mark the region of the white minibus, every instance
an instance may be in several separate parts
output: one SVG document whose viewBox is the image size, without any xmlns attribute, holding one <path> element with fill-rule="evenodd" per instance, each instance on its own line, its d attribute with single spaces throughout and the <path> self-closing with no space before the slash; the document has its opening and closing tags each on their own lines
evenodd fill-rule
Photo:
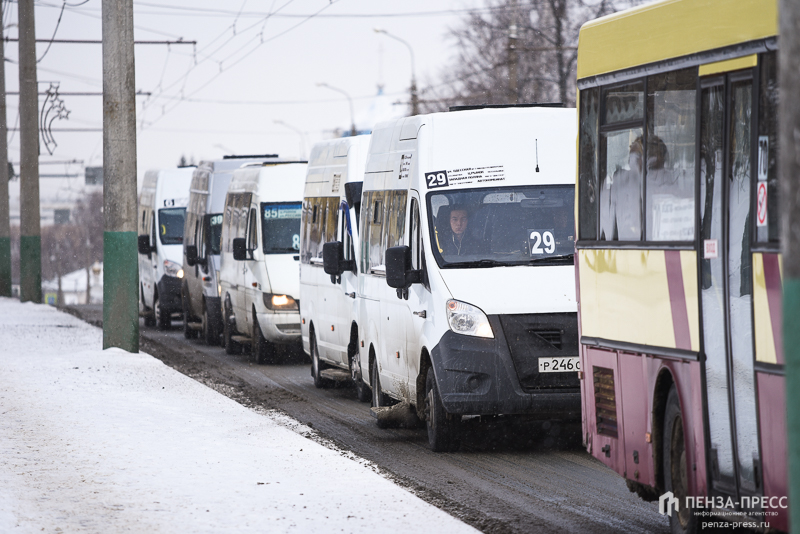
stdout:
<svg viewBox="0 0 800 534">
<path fill-rule="evenodd" d="M 300 222 L 301 218 L 303 187 L 307 165 L 305 161 L 297 162 L 286 161 L 247 165 L 235 171 L 227 193 L 223 215 L 220 262 L 220 291 L 223 320 L 223 336 L 226 352 L 233 354 L 241 350 L 243 343 L 251 343 L 251 354 L 259 364 L 273 359 L 276 344 L 300 344 L 299 285 Z"/>
<path fill-rule="evenodd" d="M 202 161 L 193 174 L 184 229 L 183 279 L 182 294 L 184 334 L 186 338 L 196 338 L 200 332 L 207 345 L 216 345 L 222 332 L 222 317 L 218 288 L 220 261 L 220 240 L 225 199 L 233 171 L 248 163 L 276 160 L 277 155 L 257 156 L 224 156 L 222 160 Z"/>
<path fill-rule="evenodd" d="M 368 134 L 326 141 L 316 144 L 311 153 L 306 179 L 302 213 L 300 267 L 300 298 L 301 326 L 304 351 L 311 356 L 311 371 L 316 387 L 330 386 L 332 380 L 353 378 L 359 398 L 364 401 L 369 400 L 369 390 L 361 379 L 357 348 L 358 332 L 355 303 L 357 278 L 356 252 L 359 246 L 358 235 L 358 221 L 363 177 L 369 143 Z M 334 241 L 342 243 L 342 257 L 347 267 L 333 280 L 323 269 L 323 244 Z"/>
<path fill-rule="evenodd" d="M 184 274 L 182 263 L 184 223 L 192 176 L 195 166 L 181 168 L 146 171 L 139 198 L 138 235 L 138 248 L 140 287 L 140 314 L 144 316 L 145 326 L 156 326 L 161 330 L 170 328 L 172 314 L 181 312 L 181 279 Z"/>
<path fill-rule="evenodd" d="M 574 257 L 574 205 L 576 110 L 534 105 L 509 107 L 492 106 L 410 117 L 380 124 L 373 131 L 362 192 L 359 270 L 357 295 L 361 375 L 369 378 L 374 413 L 380 426 L 386 425 L 381 408 L 398 401 L 407 405 L 427 424 L 429 446 L 436 451 L 456 450 L 460 444 L 460 426 L 463 416 L 525 415 L 544 419 L 571 420 L 580 418 L 580 403 Z M 337 272 L 333 254 L 325 269 Z"/>
</svg>

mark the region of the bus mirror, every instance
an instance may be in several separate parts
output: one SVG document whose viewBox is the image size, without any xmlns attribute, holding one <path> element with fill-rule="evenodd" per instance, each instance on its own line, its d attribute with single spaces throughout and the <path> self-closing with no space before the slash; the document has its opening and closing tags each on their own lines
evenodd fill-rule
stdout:
<svg viewBox="0 0 800 534">
<path fill-rule="evenodd" d="M 343 243 L 339 241 L 332 242 L 326 243 L 323 246 L 323 264 L 324 272 L 332 276 L 340 276 L 344 271 L 342 264 L 344 262 Z"/>
<path fill-rule="evenodd" d="M 198 262 L 197 253 L 197 249 L 196 245 L 188 245 L 186 248 L 186 260 L 187 264 L 191 267 L 195 266 Z"/>
<path fill-rule="evenodd" d="M 150 256 L 152 249 L 148 235 L 139 235 L 137 243 L 138 247 L 138 252 L 141 254 L 145 254 Z"/>
<path fill-rule="evenodd" d="M 410 274 L 411 268 L 411 249 L 407 246 L 390 247 L 386 251 L 385 259 L 386 263 L 386 277 L 387 283 L 390 287 L 398 289 L 406 289 L 410 284 L 407 278 L 407 273 Z"/>
<path fill-rule="evenodd" d="M 239 261 L 243 261 L 247 259 L 246 238 L 233 238 L 233 256 L 234 260 Z"/>
</svg>

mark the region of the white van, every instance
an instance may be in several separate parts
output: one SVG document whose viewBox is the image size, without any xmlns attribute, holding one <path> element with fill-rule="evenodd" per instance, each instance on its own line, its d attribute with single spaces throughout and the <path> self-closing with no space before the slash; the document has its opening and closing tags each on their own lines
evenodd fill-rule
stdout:
<svg viewBox="0 0 800 534">
<path fill-rule="evenodd" d="M 496 107 L 410 117 L 380 124 L 373 131 L 362 193 L 358 295 L 359 350 L 362 375 L 369 378 L 375 415 L 383 426 L 382 414 L 396 410 L 379 410 L 396 400 L 410 406 L 427 424 L 429 443 L 435 452 L 457 449 L 462 416 L 526 414 L 547 419 L 577 419 L 580 415 L 574 257 L 574 205 L 576 110 L 539 106 Z M 332 258 L 325 268 L 337 272 Z"/>
<path fill-rule="evenodd" d="M 227 193 L 223 215 L 220 262 L 220 292 L 223 317 L 223 336 L 226 352 L 233 354 L 241 350 L 243 343 L 251 343 L 253 356 L 258 363 L 264 363 L 272 358 L 276 344 L 300 344 L 299 285 L 300 233 L 303 187 L 307 166 L 306 162 L 291 162 L 287 161 L 246 166 L 235 171 Z"/>
<path fill-rule="evenodd" d="M 222 160 L 202 161 L 193 174 L 184 229 L 182 302 L 183 310 L 184 336 L 188 338 L 195 338 L 201 331 L 203 340 L 209 345 L 216 345 L 222 332 L 222 318 L 218 286 L 220 262 L 220 240 L 225 199 L 234 170 L 252 162 L 275 161 L 276 155 L 257 156 L 224 156 Z"/>
<path fill-rule="evenodd" d="M 195 166 L 171 169 L 146 171 L 139 198 L 138 239 L 140 290 L 140 314 L 144 316 L 146 327 L 155 325 L 160 329 L 168 329 L 171 325 L 171 314 L 182 312 L 181 297 L 181 279 L 183 275 L 183 241 L 185 216 L 191 181 Z"/>
<path fill-rule="evenodd" d="M 304 193 L 301 236 L 300 293 L 301 328 L 304 351 L 311 357 L 314 382 L 317 387 L 329 385 L 331 379 L 352 378 L 356 384 L 359 398 L 364 401 L 369 400 L 369 391 L 362 380 L 357 348 L 358 332 L 355 303 L 357 280 L 356 252 L 359 248 L 358 225 L 362 183 L 370 136 L 363 135 L 332 140 L 316 144 L 311 151 Z M 334 241 L 342 243 L 342 258 L 347 263 L 344 270 L 333 280 L 323 269 L 323 244 Z"/>
</svg>

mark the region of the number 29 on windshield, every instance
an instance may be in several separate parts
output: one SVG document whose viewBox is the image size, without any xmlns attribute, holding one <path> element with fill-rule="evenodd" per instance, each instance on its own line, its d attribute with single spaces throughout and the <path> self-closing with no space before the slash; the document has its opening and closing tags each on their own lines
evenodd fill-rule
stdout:
<svg viewBox="0 0 800 534">
<path fill-rule="evenodd" d="M 553 232 L 552 230 L 532 230 L 529 235 L 530 255 L 551 254 L 555 252 L 556 244 Z"/>
</svg>

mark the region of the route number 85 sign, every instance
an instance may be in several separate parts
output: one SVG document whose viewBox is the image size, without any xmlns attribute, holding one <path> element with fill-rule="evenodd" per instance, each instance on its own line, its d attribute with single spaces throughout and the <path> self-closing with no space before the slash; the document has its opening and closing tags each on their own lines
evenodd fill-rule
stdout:
<svg viewBox="0 0 800 534">
<path fill-rule="evenodd" d="M 531 256 L 535 256 L 554 253 L 556 248 L 556 243 L 553 231 L 551 228 L 546 230 L 530 230 L 529 237 L 529 248 Z"/>
</svg>

